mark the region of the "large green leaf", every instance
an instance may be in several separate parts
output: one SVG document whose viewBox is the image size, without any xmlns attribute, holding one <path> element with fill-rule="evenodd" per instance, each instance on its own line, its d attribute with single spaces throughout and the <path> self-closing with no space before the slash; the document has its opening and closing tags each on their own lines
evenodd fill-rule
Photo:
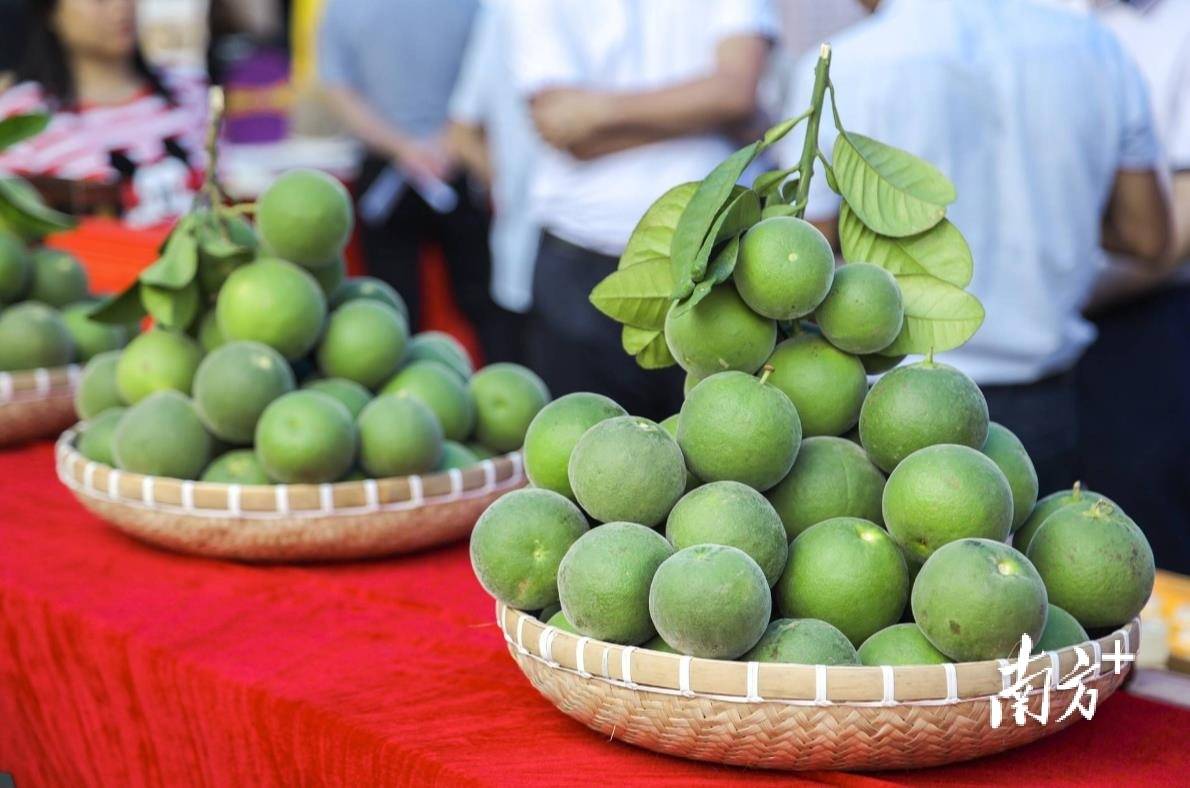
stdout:
<svg viewBox="0 0 1190 788">
<path fill-rule="evenodd" d="M 676 362 L 669 349 L 665 339 L 664 332 L 659 332 L 645 348 L 635 355 L 638 365 L 645 369 L 661 369 L 673 366 Z"/>
<path fill-rule="evenodd" d="M 696 285 L 690 296 L 679 303 L 674 307 L 675 316 L 680 316 L 696 306 L 710 293 L 714 286 L 727 281 L 731 276 L 738 260 L 740 245 L 740 236 L 736 235 L 730 238 L 715 255 L 708 267 L 705 277 Z"/>
<path fill-rule="evenodd" d="M 799 170 L 798 165 L 786 169 L 763 172 L 754 179 L 751 189 L 764 197 L 773 194 L 780 195 L 781 187 L 788 177 Z"/>
<path fill-rule="evenodd" d="M 669 261 L 658 259 L 615 271 L 599 283 L 592 291 L 589 298 L 592 304 L 602 313 L 621 323 L 648 329 L 661 329 L 671 301 L 672 283 Z"/>
<path fill-rule="evenodd" d="M 166 288 L 142 283 L 141 299 L 146 309 L 156 324 L 167 329 L 184 330 L 190 326 L 198 315 L 201 304 L 199 287 L 196 281 L 180 289 Z"/>
<path fill-rule="evenodd" d="M 943 219 L 946 208 L 956 197 L 953 185 L 937 168 L 916 156 L 859 134 L 847 132 L 838 134 L 834 148 L 833 175 L 841 195 L 862 222 L 880 234 L 896 237 L 915 235 L 929 229 Z"/>
<path fill-rule="evenodd" d="M 26 114 L 11 116 L 0 121 L 0 150 L 4 150 L 17 143 L 40 134 L 48 125 L 51 116 L 41 113 Z"/>
<path fill-rule="evenodd" d="M 33 186 L 23 179 L 16 176 L 0 177 L 0 223 L 30 241 L 37 240 L 56 232 L 73 228 L 77 221 L 72 217 L 47 206 Z"/>
<path fill-rule="evenodd" d="M 143 284 L 155 287 L 176 290 L 186 287 L 194 280 L 198 263 L 198 242 L 193 231 L 192 230 L 173 232 L 160 258 L 150 266 L 141 272 L 139 279 Z"/>
<path fill-rule="evenodd" d="M 655 201 L 637 223 L 618 264 L 620 269 L 659 259 L 669 262 L 671 241 L 679 219 L 698 186 L 698 182 L 688 182 L 670 189 Z"/>
<path fill-rule="evenodd" d="M 843 257 L 849 262 L 868 262 L 882 267 L 895 275 L 928 274 L 959 287 L 965 287 L 970 283 L 973 272 L 973 260 L 969 246 L 959 230 L 946 219 L 921 234 L 899 238 L 879 235 L 863 224 L 844 203 L 840 212 L 839 233 Z"/>
<path fill-rule="evenodd" d="M 889 356 L 913 354 L 939 353 L 959 347 L 971 338 L 981 326 L 985 316 L 984 308 L 974 296 L 960 288 L 929 275 L 916 274 L 896 277 L 902 293 L 905 317 L 901 332 L 890 346 L 880 351 L 880 355 Z"/>
<path fill-rule="evenodd" d="M 107 324 L 124 325 L 134 324 L 138 322 L 147 314 L 140 297 L 140 281 L 133 281 L 133 283 L 118 295 L 110 296 L 95 304 L 88 312 L 88 317 L 93 320 Z"/>
<path fill-rule="evenodd" d="M 622 328 L 622 346 L 626 353 L 634 356 L 646 348 L 658 335 L 664 333 L 660 330 L 644 329 L 625 324 Z"/>
</svg>

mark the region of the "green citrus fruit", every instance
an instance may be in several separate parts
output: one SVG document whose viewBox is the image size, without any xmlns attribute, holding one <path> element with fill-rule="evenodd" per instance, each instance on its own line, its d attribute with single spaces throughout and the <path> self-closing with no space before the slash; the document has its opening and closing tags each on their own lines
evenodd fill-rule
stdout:
<svg viewBox="0 0 1190 788">
<path fill-rule="evenodd" d="M 470 467 L 478 463 L 479 459 L 465 446 L 455 441 L 445 440 L 443 444 L 442 456 L 434 470 L 441 471 L 453 469 L 462 469 Z"/>
<path fill-rule="evenodd" d="M 452 336 L 443 332 L 432 331 L 418 333 L 410 340 L 406 354 L 405 362 L 410 363 L 420 360 L 431 360 L 440 362 L 449 367 L 465 380 L 473 374 L 474 370 L 470 357 L 464 347 Z"/>
<path fill-rule="evenodd" d="M 40 247 L 32 252 L 32 275 L 25 298 L 31 301 L 37 301 L 53 307 L 62 307 L 84 299 L 88 296 L 88 278 L 85 270 L 74 256 L 64 251 Z"/>
<path fill-rule="evenodd" d="M 838 349 L 821 337 L 804 333 L 779 343 L 767 363 L 774 368 L 768 381 L 786 394 L 796 407 L 805 437 L 824 435 L 836 436 L 844 434 L 857 424 L 861 408 L 868 389 L 866 373 L 860 359 Z"/>
<path fill-rule="evenodd" d="M 203 426 L 190 400 L 179 392 L 171 390 L 161 390 L 150 394 L 129 407 L 115 428 L 112 444 L 116 466 L 122 470 L 149 475 L 191 480 L 197 479 L 209 461 L 213 450 L 213 440 Z"/>
<path fill-rule="evenodd" d="M 87 459 L 110 466 L 115 466 L 113 444 L 116 428 L 127 409 L 123 407 L 110 407 L 88 421 L 77 443 L 78 450 Z"/>
<path fill-rule="evenodd" d="M 662 653 L 679 654 L 677 650 L 666 642 L 659 636 L 655 636 L 640 646 L 640 648 L 645 649 L 662 652 Z"/>
<path fill-rule="evenodd" d="M 0 230 L 0 304 L 11 303 L 22 300 L 31 282 L 33 265 L 31 257 L 25 245 L 19 237 L 5 230 Z"/>
<path fill-rule="evenodd" d="M 854 645 L 860 644 L 875 632 L 897 622 L 903 613 L 911 589 L 906 563 L 895 542 L 875 523 L 857 518 L 841 517 L 822 522 L 804 531 L 790 545 L 787 564 L 775 589 L 776 604 L 782 616 L 790 618 L 813 618 L 828 622 L 844 633 Z"/>
<path fill-rule="evenodd" d="M 911 597 L 913 617 L 925 636 L 939 651 L 956 661 L 974 661 L 1004 658 L 1019 652 L 1023 633 L 1036 642 L 1043 631 L 1048 607 L 1046 587 L 1032 563 L 1022 554 L 1005 544 L 987 539 L 966 538 L 943 545 L 925 562 L 913 586 Z"/>
<path fill-rule="evenodd" d="M 882 268 L 866 263 L 851 263 L 841 267 L 836 273 L 830 292 L 815 312 L 815 318 L 824 336 L 837 347 L 848 352 L 859 354 L 873 353 L 890 345 L 900 332 L 904 316 L 901 291 L 893 276 Z"/>
<path fill-rule="evenodd" d="M 764 573 L 753 559 L 737 548 L 720 544 L 703 543 L 679 549 L 657 568 L 649 590 L 649 611 L 658 635 L 680 653 L 711 659 L 735 659 L 753 647 L 763 634 L 770 618 L 772 598 Z"/>
<path fill-rule="evenodd" d="M 209 309 L 198 322 L 197 338 L 203 350 L 209 353 L 227 341 L 219 327 L 216 309 Z"/>
<path fill-rule="evenodd" d="M 775 584 L 785 567 L 788 550 L 786 534 L 779 516 L 765 497 L 752 488 L 734 481 L 718 481 L 701 486 L 683 496 L 672 509 L 666 521 L 665 535 L 678 551 L 697 544 L 719 544 L 738 548 L 751 557 L 761 568 L 769 586 Z"/>
<path fill-rule="evenodd" d="M 776 324 L 773 320 L 760 316 L 748 307 L 729 283 L 715 286 L 706 297 L 694 307 L 683 310 L 680 304 L 669 309 L 665 322 L 665 335 L 668 347 L 680 366 L 688 372 L 701 377 L 728 370 L 738 370 L 747 373 L 755 372 L 771 354 L 776 342 Z"/>
<path fill-rule="evenodd" d="M 304 384 L 301 388 L 322 392 L 336 399 L 348 409 L 353 419 L 358 418 L 364 407 L 373 399 L 370 391 L 355 381 L 342 378 L 323 378 L 310 381 Z"/>
<path fill-rule="evenodd" d="M 195 341 L 183 333 L 155 328 L 134 338 L 121 354 L 117 368 L 117 384 L 121 397 L 126 403 L 134 404 L 153 392 L 170 389 L 189 394 L 194 376 L 202 357 L 202 350 Z"/>
<path fill-rule="evenodd" d="M 596 527 L 584 533 L 570 546 L 558 566 L 557 589 L 563 613 L 579 633 L 600 640 L 629 645 L 640 645 L 657 635 L 649 610 L 650 585 L 658 568 L 673 552 L 672 546 L 656 531 L 636 523 L 616 522 Z M 568 502 L 567 498 L 548 491 L 538 491 Z"/>
<path fill-rule="evenodd" d="M 818 665 L 859 665 L 859 659 L 855 648 L 843 633 L 827 622 L 813 619 L 796 619 L 780 618 L 771 622 L 756 645 L 741 658 L 745 661 Z"/>
<path fill-rule="evenodd" d="M 1033 650 L 1034 654 L 1050 651 L 1056 651 L 1071 646 L 1083 643 L 1090 639 L 1089 635 L 1080 623 L 1070 613 L 1055 605 L 1049 604 L 1045 627 Z"/>
<path fill-rule="evenodd" d="M 91 319 L 87 314 L 93 306 L 93 302 L 85 301 L 66 306 L 61 312 L 61 317 L 72 337 L 74 344 L 76 361 L 86 362 L 100 353 L 120 349 L 129 342 L 129 331 L 126 326 L 103 323 Z"/>
<path fill-rule="evenodd" d="M 858 656 L 861 664 L 868 666 L 902 666 L 940 664 L 951 662 L 948 658 L 931 644 L 915 623 L 898 623 L 882 629 L 869 637 L 858 647 Z"/>
<path fill-rule="evenodd" d="M 512 608 L 524 610 L 538 609 L 559 602 L 559 567 L 571 546 L 588 531 L 587 521 L 575 505 L 565 497 L 548 490 L 522 489 L 505 494 L 488 507 L 479 518 L 472 532 L 470 543 L 471 564 L 476 577 L 487 592 Z"/>
<path fill-rule="evenodd" d="M 697 385 L 683 403 L 680 413 L 677 439 L 691 471 L 702 481 L 736 480 L 763 492 L 776 485 L 790 470 L 798 453 L 802 431 L 797 409 L 781 390 L 759 378 L 734 370 L 710 376 Z"/>
<path fill-rule="evenodd" d="M 1063 507 L 1049 515 L 1034 535 L 1027 553 L 1044 582 L 1052 603 L 1066 610 L 1086 628 L 1113 627 L 1127 623 L 1137 615 L 1151 594 L 1155 570 L 1153 553 L 1143 531 L 1111 502 L 1085 500 Z"/>
<path fill-rule="evenodd" d="M 979 448 L 985 443 L 988 430 L 988 410 L 983 394 L 972 380 L 953 367 L 932 361 L 924 361 L 893 370 L 876 382 L 866 397 L 860 414 L 859 431 L 862 444 L 875 464 L 886 472 L 891 470 L 903 459 L 918 449 L 935 444 L 950 443 Z"/>
<path fill-rule="evenodd" d="M 266 485 L 272 483 L 253 450 L 246 448 L 228 451 L 212 461 L 202 473 L 201 481 L 215 483 L 250 485 Z"/>
<path fill-rule="evenodd" d="M 1086 489 L 1076 482 L 1071 489 L 1054 492 L 1038 500 L 1025 522 L 1016 530 L 1013 541 L 1016 548 L 1026 553 L 1033 536 L 1049 515 L 1068 505 L 1083 501 L 1109 500 L 1106 497 Z"/>
<path fill-rule="evenodd" d="M 120 351 L 110 351 L 94 356 L 85 366 L 74 396 L 75 410 L 81 419 L 90 419 L 111 408 L 124 405 L 117 386 L 117 369 L 120 357 Z"/>
<path fill-rule="evenodd" d="M 332 312 L 318 345 L 316 355 L 319 368 L 327 376 L 352 380 L 373 390 L 393 376 L 405 355 L 408 331 L 404 318 L 392 308 L 373 300 L 355 300 L 347 303 Z"/>
<path fill-rule="evenodd" d="M 496 452 L 508 452 L 521 448 L 529 425 L 538 412 L 550 401 L 550 393 L 544 382 L 532 371 L 520 365 L 509 363 L 496 363 L 479 370 L 467 383 L 475 402 L 476 410 L 475 438 Z"/>
<path fill-rule="evenodd" d="M 350 195 L 339 181 L 320 171 L 308 169 L 295 169 L 282 174 L 258 197 L 255 214 L 258 232 L 265 245 L 279 257 L 304 266 L 318 266 L 337 257 L 347 243 L 353 227 L 353 213 Z"/>
<path fill-rule="evenodd" d="M 408 320 L 409 314 L 407 305 L 404 300 L 391 285 L 379 279 L 368 276 L 348 277 L 335 289 L 329 300 L 329 307 L 334 309 L 351 300 L 362 299 L 376 300 L 387 304 L 392 307 Z"/>
<path fill-rule="evenodd" d="M 811 526 L 836 517 L 855 517 L 883 524 L 881 507 L 885 481 L 884 476 L 870 461 L 861 447 L 843 438 L 822 436 L 804 439 L 794 464 L 784 479 L 767 492 L 767 496 L 782 520 L 789 538 L 794 538 Z"/>
<path fill-rule="evenodd" d="M 421 400 L 406 393 L 379 395 L 365 407 L 358 419 L 360 439 L 360 464 L 367 473 L 376 478 L 425 473 L 436 468 L 442 459 L 444 438 L 441 425 L 431 409 Z"/>
<path fill-rule="evenodd" d="M 733 278 L 740 295 L 752 310 L 763 316 L 778 320 L 790 320 L 810 314 L 826 297 L 835 275 L 834 255 L 825 236 L 811 224 L 798 217 L 769 217 L 754 225 L 743 236 Z"/>
<path fill-rule="evenodd" d="M 479 460 L 496 458 L 497 454 L 487 447 L 480 443 L 474 441 L 464 444 Z"/>
<path fill-rule="evenodd" d="M 677 440 L 677 434 L 679 418 L 679 414 L 675 414 L 658 423 L 673 439 Z M 685 491 L 688 492 L 699 486 L 702 483 L 691 473 L 687 466 Z"/>
<path fill-rule="evenodd" d="M 192 395 L 199 417 L 214 436 L 231 444 L 248 445 L 253 439 L 257 423 L 266 407 L 279 397 L 293 390 L 295 386 L 292 370 L 279 353 L 263 343 L 236 341 L 223 345 L 201 360 L 194 378 Z"/>
<path fill-rule="evenodd" d="M 428 407 L 440 423 L 445 437 L 452 440 L 461 441 L 470 436 L 476 422 L 476 404 L 469 390 L 463 381 L 445 365 L 436 361 L 425 360 L 415 362 L 404 367 L 383 386 L 380 394 L 404 394 L 419 400 Z"/>
<path fill-rule="evenodd" d="M 538 613 L 536 617 L 541 621 L 548 624 L 551 618 L 552 618 L 561 611 L 561 606 L 557 603 L 553 603 L 542 608 Z"/>
<path fill-rule="evenodd" d="M 964 538 L 983 538 L 1003 542 L 1009 535 L 1013 514 L 1012 491 L 1003 473 L 988 457 L 969 447 L 950 444 L 940 444 L 921 449 L 908 456 L 894 469 L 885 486 L 882 503 L 885 525 L 906 554 L 921 562 L 945 544 Z"/>
<path fill-rule="evenodd" d="M 988 436 L 981 449 L 982 453 L 992 459 L 1004 474 L 1012 491 L 1014 513 L 1012 527 L 1014 531 L 1024 524 L 1037 501 L 1038 491 L 1038 478 L 1032 462 L 1022 443 L 1010 430 L 995 422 L 990 422 Z"/>
<path fill-rule="evenodd" d="M 326 264 L 307 268 L 318 283 L 325 296 L 329 299 L 346 278 L 346 264 L 341 256 Z"/>
<path fill-rule="evenodd" d="M 526 433 L 524 445 L 524 465 L 527 476 L 534 486 L 555 491 L 573 500 L 574 496 L 568 473 L 570 458 L 575 446 L 586 431 L 595 424 L 610 418 L 627 415 L 626 411 L 611 399 L 602 395 L 586 392 L 578 392 L 563 396 L 542 408 L 532 420 Z"/>
<path fill-rule="evenodd" d="M 216 308 L 220 331 L 229 340 L 250 340 L 262 342 L 275 349 L 288 359 L 296 359 L 304 355 L 313 347 L 321 332 L 326 314 L 325 299 L 316 281 L 307 271 L 289 262 L 273 258 L 262 258 L 238 268 L 231 274 L 219 293 Z"/>
<path fill-rule="evenodd" d="M 566 618 L 564 613 L 559 609 L 546 620 L 547 625 L 572 634 L 579 634 Z"/>
<path fill-rule="evenodd" d="M 354 464 L 357 446 L 357 432 L 350 413 L 345 406 L 330 396 L 316 391 L 301 390 L 289 392 L 272 401 L 264 410 L 257 422 L 254 441 L 257 458 L 271 480 L 284 483 L 315 483 L 332 482 L 342 477 Z"/>
<path fill-rule="evenodd" d="M 58 312 L 42 303 L 29 301 L 6 308 L 0 315 L 0 371 L 5 371 L 59 367 L 71 362 L 74 352 L 74 343 L 68 328 Z"/>
<path fill-rule="evenodd" d="M 702 379 L 701 377 L 689 372 L 687 372 L 684 379 L 683 388 L 683 395 L 687 397 L 689 393 Z"/>
<path fill-rule="evenodd" d="M 903 355 L 893 356 L 885 356 L 877 354 L 864 354 L 859 357 L 868 375 L 878 375 L 891 370 L 896 367 L 907 357 Z"/>
</svg>

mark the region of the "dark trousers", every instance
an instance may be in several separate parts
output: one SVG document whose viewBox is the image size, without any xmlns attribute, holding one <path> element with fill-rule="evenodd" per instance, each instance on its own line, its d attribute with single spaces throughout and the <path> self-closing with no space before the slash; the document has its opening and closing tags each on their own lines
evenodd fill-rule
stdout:
<svg viewBox="0 0 1190 788">
<path fill-rule="evenodd" d="M 1040 497 L 1061 489 L 1068 489 L 1081 477 L 1080 446 L 1080 422 L 1077 405 L 1077 394 L 1074 372 L 1068 372 L 1025 385 L 982 386 L 991 420 L 1001 424 L 1013 432 L 1026 448 L 1038 474 Z"/>
<path fill-rule="evenodd" d="M 476 330 L 486 361 L 521 361 L 523 317 L 498 306 L 490 296 L 491 256 L 488 244 L 490 217 L 486 204 L 474 194 L 462 178 L 451 184 L 460 198 L 456 209 L 446 214 L 437 213 L 411 188 L 404 188 L 387 220 L 377 225 L 361 224 L 361 238 L 370 273 L 395 287 L 409 305 L 411 330 L 419 330 L 422 318 L 420 260 L 425 243 L 437 243 L 442 250 L 455 302 Z M 370 156 L 362 167 L 360 194 L 364 193 L 389 162 Z"/>
<path fill-rule="evenodd" d="M 546 381 L 555 397 L 578 391 L 592 391 L 611 397 L 631 414 L 661 420 L 677 412 L 682 402 L 683 372 L 677 367 L 656 371 L 644 370 L 621 348 L 621 325 L 597 311 L 588 300 L 589 293 L 599 281 L 616 269 L 617 259 L 569 243 L 546 233 L 539 248 L 533 286 L 533 308 L 528 343 L 529 357 L 534 368 Z"/>
</svg>

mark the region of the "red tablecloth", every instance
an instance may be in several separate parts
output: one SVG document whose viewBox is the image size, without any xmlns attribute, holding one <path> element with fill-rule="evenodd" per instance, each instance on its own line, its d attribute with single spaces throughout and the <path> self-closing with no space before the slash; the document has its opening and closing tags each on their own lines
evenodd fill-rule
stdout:
<svg viewBox="0 0 1190 788">
<path fill-rule="evenodd" d="M 519 675 L 493 622 L 493 605 L 471 577 L 465 544 L 388 561 L 309 567 L 254 567 L 164 554 L 126 538 L 87 514 L 53 478 L 51 446 L 43 444 L 0 454 L 0 772 L 12 772 L 18 785 L 329 785 L 444 784 L 576 785 L 634 783 L 681 786 L 731 782 L 792 784 L 793 777 L 701 764 L 655 755 L 592 733 L 555 710 Z M 972 763 L 927 771 L 866 775 L 815 773 L 801 779 L 845 785 L 892 783 L 968 783 L 1171 784 L 1190 775 L 1190 712 L 1118 693 L 1094 717 L 1031 747 Z"/>
</svg>

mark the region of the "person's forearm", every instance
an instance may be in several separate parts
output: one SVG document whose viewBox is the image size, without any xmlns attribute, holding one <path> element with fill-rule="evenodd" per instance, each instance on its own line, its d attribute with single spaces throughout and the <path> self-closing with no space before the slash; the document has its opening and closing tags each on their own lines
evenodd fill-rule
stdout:
<svg viewBox="0 0 1190 788">
<path fill-rule="evenodd" d="M 1092 316 L 1113 306 L 1127 302 L 1165 286 L 1172 278 L 1174 271 L 1165 269 L 1155 270 L 1141 270 L 1136 267 L 1111 263 L 1100 276 L 1082 312 Z"/>
<path fill-rule="evenodd" d="M 447 129 L 447 141 L 453 154 L 459 159 L 469 172 L 478 178 L 486 185 L 490 185 L 492 177 L 491 164 L 485 133 L 481 126 L 452 121 Z"/>
<path fill-rule="evenodd" d="M 1180 263 L 1190 260 L 1190 170 L 1182 170 L 1175 173 L 1173 178 L 1172 191 L 1174 217 L 1173 222 L 1174 228 L 1174 242 L 1172 246 L 1171 255 L 1173 262 Z"/>
<path fill-rule="evenodd" d="M 1120 171 L 1117 175 L 1102 226 L 1101 244 L 1107 250 L 1126 255 L 1157 273 L 1170 267 L 1169 251 L 1172 243 L 1172 233 L 1168 202 L 1155 171 Z"/>
<path fill-rule="evenodd" d="M 602 133 L 635 134 L 659 139 L 714 130 L 747 122 L 757 110 L 755 84 L 734 75 L 715 75 L 666 88 L 637 93 L 608 94 Z"/>
<path fill-rule="evenodd" d="M 411 138 L 395 128 L 368 106 L 366 102 L 351 90 L 340 87 L 331 87 L 326 91 L 333 109 L 347 127 L 351 134 L 360 140 L 368 149 L 387 158 L 400 159 L 411 142 Z"/>
</svg>

